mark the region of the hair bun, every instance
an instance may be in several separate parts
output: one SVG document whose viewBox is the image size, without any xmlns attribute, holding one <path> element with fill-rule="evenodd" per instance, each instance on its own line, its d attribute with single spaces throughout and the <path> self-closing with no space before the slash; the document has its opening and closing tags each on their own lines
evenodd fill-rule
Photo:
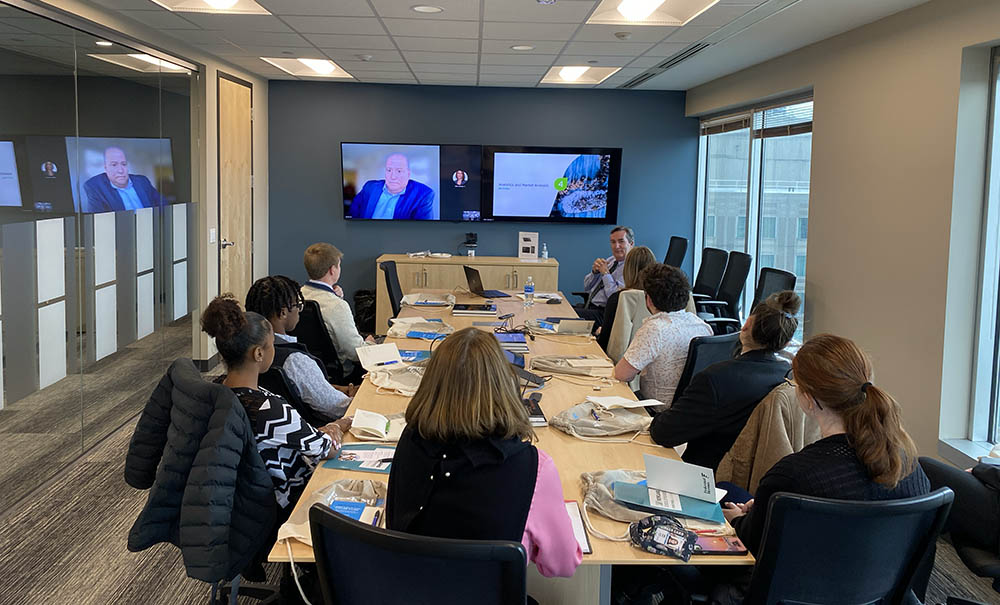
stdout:
<svg viewBox="0 0 1000 605">
<path fill-rule="evenodd" d="M 788 315 L 794 316 L 798 313 L 801 306 L 801 299 L 796 293 L 790 290 L 787 290 L 775 293 L 768 297 L 766 303 L 776 309 Z"/>
<path fill-rule="evenodd" d="M 202 329 L 210 336 L 223 341 L 229 340 L 243 329 L 247 323 L 246 316 L 232 293 L 227 293 L 214 298 L 204 312 L 201 319 Z"/>
</svg>

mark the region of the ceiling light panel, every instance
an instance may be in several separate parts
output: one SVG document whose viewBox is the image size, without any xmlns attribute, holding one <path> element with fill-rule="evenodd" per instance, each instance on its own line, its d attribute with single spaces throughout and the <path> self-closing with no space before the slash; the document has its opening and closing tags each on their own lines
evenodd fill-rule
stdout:
<svg viewBox="0 0 1000 605">
<path fill-rule="evenodd" d="M 354 79 L 352 75 L 345 71 L 332 61 L 326 60 L 306 58 L 270 57 L 261 57 L 259 58 L 291 75 L 298 77 L 332 79 Z"/>
<path fill-rule="evenodd" d="M 540 84 L 550 84 L 580 86 L 593 86 L 599 84 L 618 71 L 620 67 L 604 67 L 572 65 L 557 65 L 550 68 L 542 79 Z M 568 77 L 576 75 L 573 80 Z"/>
<path fill-rule="evenodd" d="M 190 74 L 190 71 L 183 67 L 143 53 L 117 54 L 106 54 L 94 53 L 86 56 L 125 68 L 144 73 L 169 74 Z"/>
<path fill-rule="evenodd" d="M 210 13 L 228 14 L 269 15 L 269 11 L 253 0 L 237 0 L 227 7 L 225 5 L 230 3 L 230 0 L 151 0 L 166 9 L 175 12 Z"/>
<path fill-rule="evenodd" d="M 586 23 L 591 24 L 647 26 L 682 26 L 719 2 L 719 0 L 671 0 L 667 2 L 656 0 L 602 0 Z"/>
</svg>

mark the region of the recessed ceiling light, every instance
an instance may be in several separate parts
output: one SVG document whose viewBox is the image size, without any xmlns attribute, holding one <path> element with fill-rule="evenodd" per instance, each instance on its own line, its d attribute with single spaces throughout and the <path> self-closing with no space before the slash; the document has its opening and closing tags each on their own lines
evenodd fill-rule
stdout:
<svg viewBox="0 0 1000 605">
<path fill-rule="evenodd" d="M 204 0 L 204 3 L 217 10 L 226 10 L 232 8 L 237 2 L 237 0 Z"/>
<path fill-rule="evenodd" d="M 353 80 L 352 76 L 334 62 L 326 59 L 276 57 L 259 57 L 264 61 L 293 76 L 308 78 L 321 78 Z"/>
<path fill-rule="evenodd" d="M 299 58 L 298 61 L 305 65 L 314 71 L 319 74 L 326 75 L 333 73 L 336 69 L 336 65 L 332 62 L 328 60 L 303 58 Z"/>
<path fill-rule="evenodd" d="M 556 4 L 557 0 L 537 0 L 538 3 L 544 5 L 551 5 Z"/>
<path fill-rule="evenodd" d="M 640 21 L 647 18 L 658 8 L 663 4 L 665 0 L 624 0 L 618 5 L 617 10 L 622 16 L 631 21 Z"/>
<path fill-rule="evenodd" d="M 368 54 L 359 54 L 354 56 L 364 62 L 368 62 L 372 61 L 374 57 L 372 55 Z"/>
<path fill-rule="evenodd" d="M 427 14 L 431 14 L 440 13 L 445 10 L 441 7 L 429 5 L 415 5 L 411 6 L 411 10 L 415 12 Z"/>
<path fill-rule="evenodd" d="M 568 66 L 560 68 L 559 74 L 562 79 L 568 81 L 576 81 L 586 72 L 591 68 L 588 66 Z"/>
<path fill-rule="evenodd" d="M 514 45 L 510 47 L 512 50 L 519 51 L 529 51 L 534 50 L 535 47 L 531 45 Z"/>
<path fill-rule="evenodd" d="M 109 47 L 113 45 L 113 43 L 108 41 L 100 40 L 96 42 L 96 45 L 104 47 Z"/>
</svg>

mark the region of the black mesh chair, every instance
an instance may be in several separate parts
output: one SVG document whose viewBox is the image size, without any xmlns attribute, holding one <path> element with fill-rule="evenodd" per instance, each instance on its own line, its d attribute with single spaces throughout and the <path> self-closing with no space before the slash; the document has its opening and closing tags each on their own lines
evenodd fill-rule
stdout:
<svg viewBox="0 0 1000 605">
<path fill-rule="evenodd" d="M 739 335 L 737 331 L 729 334 L 697 337 L 691 340 L 689 344 L 687 358 L 676 388 L 673 401 L 677 401 L 693 376 L 712 364 L 734 358 L 739 341 Z"/>
<path fill-rule="evenodd" d="M 343 368 L 337 350 L 323 321 L 319 305 L 316 301 L 306 299 L 299 316 L 299 321 L 295 329 L 289 331 L 298 341 L 306 346 L 310 353 L 322 360 L 331 381 L 336 384 L 342 384 L 344 377 Z"/>
<path fill-rule="evenodd" d="M 728 254 L 728 262 L 715 300 L 696 300 L 697 310 L 701 313 L 707 313 L 713 316 L 735 320 L 738 329 L 741 317 L 741 300 L 752 263 L 752 257 L 744 252 L 733 251 Z"/>
<path fill-rule="evenodd" d="M 923 594 L 927 579 L 921 577 L 926 559 L 931 556 L 954 499 L 954 493 L 946 487 L 926 495 L 907 499 L 859 502 L 809 497 L 784 493 L 774 494 L 769 503 L 765 529 L 749 591 L 744 601 L 745 605 L 775 605 L 783 603 L 859 605 L 879 603 L 887 605 L 914 604 L 922 602 Z"/>
<path fill-rule="evenodd" d="M 715 299 L 725 272 L 729 255 L 726 251 L 715 248 L 703 248 L 701 263 L 692 289 L 692 294 L 696 301 Z"/>
<path fill-rule="evenodd" d="M 761 302 L 765 300 L 772 294 L 787 290 L 794 290 L 796 282 L 796 277 L 793 273 L 775 268 L 766 267 L 761 269 L 758 279 L 751 311 Z"/>
<path fill-rule="evenodd" d="M 358 603 L 455 605 L 473 603 L 480 605 L 523 605 L 526 600 L 526 554 L 522 544 L 515 542 L 447 539 L 412 535 L 373 527 L 334 512 L 327 506 L 316 504 L 309 509 L 310 529 L 321 588 L 326 605 L 346 605 Z"/>
<path fill-rule="evenodd" d="M 676 236 L 672 236 L 669 241 L 668 248 L 664 258 L 664 264 L 674 267 L 680 268 L 686 255 L 688 244 L 687 238 Z"/>
<path fill-rule="evenodd" d="M 385 276 L 387 291 L 393 314 L 393 318 L 397 317 L 401 310 L 401 302 L 403 295 L 399 280 L 395 261 L 384 261 L 378 264 Z"/>
<path fill-rule="evenodd" d="M 302 399 L 299 391 L 281 368 L 274 366 L 258 376 L 258 384 L 265 389 L 285 399 L 299 414 L 304 420 L 314 427 L 321 427 L 335 419 L 325 418 L 306 404 Z"/>
</svg>

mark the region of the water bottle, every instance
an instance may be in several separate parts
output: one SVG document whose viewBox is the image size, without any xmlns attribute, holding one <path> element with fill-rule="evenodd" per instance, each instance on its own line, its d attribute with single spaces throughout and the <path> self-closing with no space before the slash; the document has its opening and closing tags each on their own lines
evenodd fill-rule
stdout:
<svg viewBox="0 0 1000 605">
<path fill-rule="evenodd" d="M 532 306 L 534 303 L 534 294 L 535 288 L 533 280 L 531 276 L 528 276 L 526 281 L 524 285 L 523 296 L 524 294 L 524 306 Z"/>
<path fill-rule="evenodd" d="M 548 259 L 548 252 L 546 243 L 542 243 L 541 250 L 541 258 L 544 259 Z"/>
</svg>

